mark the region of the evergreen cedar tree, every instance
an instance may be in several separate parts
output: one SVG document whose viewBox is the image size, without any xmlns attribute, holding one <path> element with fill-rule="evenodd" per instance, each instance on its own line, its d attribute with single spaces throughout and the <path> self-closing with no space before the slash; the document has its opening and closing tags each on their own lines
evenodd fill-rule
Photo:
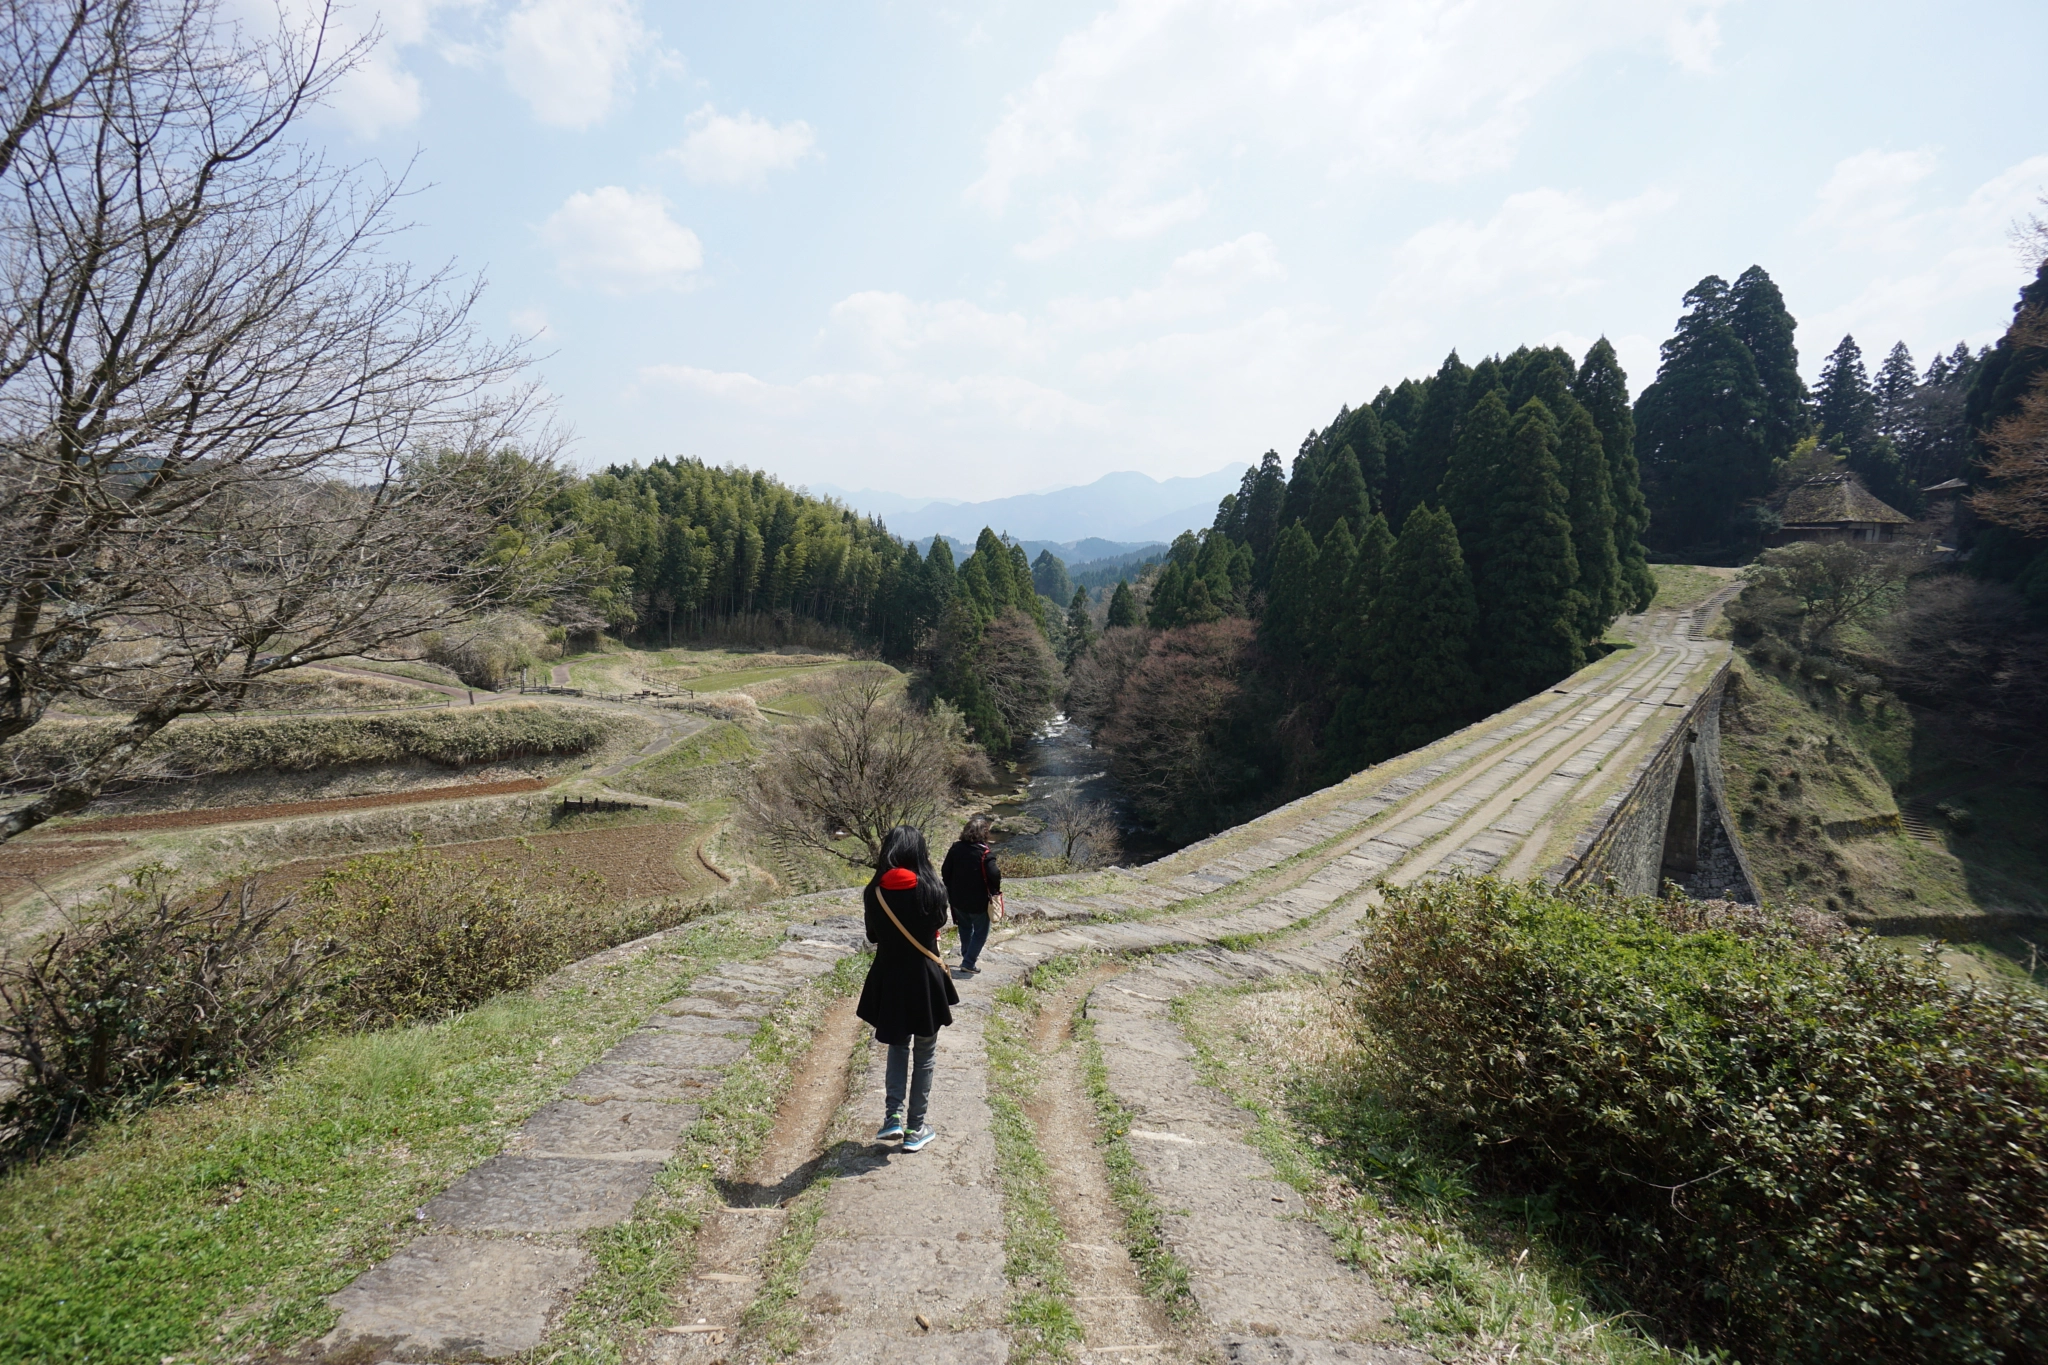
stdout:
<svg viewBox="0 0 2048 1365">
<path fill-rule="evenodd" d="M 1112 596 L 1107 610 L 1106 627 L 1112 628 L 1141 626 L 1143 622 L 1135 597 L 1127 581 L 1120 580 Z"/>
</svg>

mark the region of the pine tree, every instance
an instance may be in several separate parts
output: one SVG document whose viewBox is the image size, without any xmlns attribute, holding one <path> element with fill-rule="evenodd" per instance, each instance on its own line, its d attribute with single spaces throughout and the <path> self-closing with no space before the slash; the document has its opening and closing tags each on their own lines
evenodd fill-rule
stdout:
<svg viewBox="0 0 2048 1365">
<path fill-rule="evenodd" d="M 1309 521 L 1323 473 L 1324 455 L 1319 442 L 1319 433 L 1312 431 L 1303 441 L 1292 464 L 1281 516 L 1284 525 Z"/>
<path fill-rule="evenodd" d="M 1585 614 L 1576 592 L 1577 569 L 1567 492 L 1560 478 L 1557 454 L 1559 439 L 1555 420 L 1539 400 L 1531 400 L 1515 415 L 1505 466 L 1491 488 L 1490 532 L 1474 582 L 1481 615 L 1482 677 L 1490 703 L 1506 705 L 1582 667 L 1585 655 L 1578 624 Z"/>
<path fill-rule="evenodd" d="M 1368 492 L 1354 451 L 1347 444 L 1332 454 L 1317 483 L 1308 521 L 1310 533 L 1320 544 L 1340 520 L 1360 526 L 1371 510 Z"/>
<path fill-rule="evenodd" d="M 1135 627 L 1143 624 L 1136 599 L 1127 581 L 1120 579 L 1110 601 L 1106 616 L 1106 628 Z"/>
<path fill-rule="evenodd" d="M 1643 543 L 1649 520 L 1635 454 L 1635 420 L 1630 405 L 1626 375 L 1610 342 L 1603 336 L 1590 347 L 1573 383 L 1573 396 L 1588 412 L 1600 434 L 1615 511 L 1614 539 L 1619 565 L 1617 610 L 1640 612 L 1648 607 L 1657 589 Z"/>
<path fill-rule="evenodd" d="M 1181 564 L 1169 560 L 1154 580 L 1147 604 L 1147 620 L 1152 629 L 1169 630 L 1184 624 L 1184 610 L 1190 575 Z"/>
<path fill-rule="evenodd" d="M 1531 398 L 1537 398 L 1562 422 L 1565 409 L 1564 401 L 1569 397 L 1576 367 L 1569 352 L 1557 347 L 1519 348 L 1503 361 L 1503 371 L 1508 383 L 1507 403 L 1511 411 L 1518 411 Z"/>
<path fill-rule="evenodd" d="M 1588 410 L 1566 395 L 1558 457 L 1568 496 L 1567 512 L 1572 528 L 1572 544 L 1578 572 L 1576 590 L 1581 610 L 1577 622 L 1579 638 L 1589 646 L 1599 640 L 1622 607 L 1623 588 L 1614 535 L 1616 513 L 1609 483 L 1609 472 L 1599 432 Z"/>
<path fill-rule="evenodd" d="M 1414 432 L 1419 423 L 1428 381 L 1403 380 L 1391 389 L 1384 388 L 1371 404 L 1378 417 L 1385 448 L 1386 484 L 1376 495 L 1376 505 L 1391 516 L 1395 510 L 1402 507 L 1414 480 L 1411 464 Z"/>
<path fill-rule="evenodd" d="M 1298 521 L 1283 530 L 1275 555 L 1275 566 L 1259 628 L 1260 639 L 1272 663 L 1283 676 L 1296 672 L 1306 657 L 1313 625 L 1314 579 L 1317 549 L 1306 528 Z"/>
<path fill-rule="evenodd" d="M 1735 534 L 1734 520 L 1738 507 L 1770 491 L 1774 471 L 1764 429 L 1770 405 L 1750 350 L 1727 324 L 1728 293 L 1725 281 L 1709 275 L 1685 295 L 1686 311 L 1673 337 L 1663 344 L 1659 375 L 1636 403 L 1637 451 L 1651 519 L 1647 539 L 1652 546 L 1675 550 L 1724 543 Z"/>
<path fill-rule="evenodd" d="M 1362 685 L 1369 677 L 1367 652 L 1372 624 L 1372 609 L 1384 582 L 1395 541 L 1384 516 L 1376 512 L 1368 518 L 1358 539 L 1347 589 L 1347 613 L 1338 630 L 1344 640 L 1336 666 L 1341 683 Z"/>
<path fill-rule="evenodd" d="M 1458 428 L 1471 405 L 1466 395 L 1472 374 L 1453 349 L 1430 382 L 1415 431 L 1410 434 L 1407 475 L 1402 488 L 1403 505 L 1393 510 L 1393 518 L 1404 524 L 1412 508 L 1423 505 L 1439 505 L 1440 489 L 1454 450 Z"/>
<path fill-rule="evenodd" d="M 1911 433 L 1918 385 L 1913 357 L 1903 341 L 1898 341 L 1890 350 L 1873 385 L 1877 431 L 1902 443 Z"/>
<path fill-rule="evenodd" d="M 1307 655 L 1317 666 L 1336 669 L 1341 659 L 1353 606 L 1349 592 L 1356 556 L 1356 543 L 1345 520 L 1339 519 L 1318 549 L 1314 570 Z"/>
<path fill-rule="evenodd" d="M 1863 454 L 1877 434 L 1877 411 L 1860 350 L 1853 336 L 1845 336 L 1824 363 L 1815 396 L 1818 434 L 1824 444 L 1839 436 L 1851 455 Z"/>
<path fill-rule="evenodd" d="M 1036 594 L 1060 603 L 1072 595 L 1073 587 L 1066 564 L 1048 549 L 1042 549 L 1037 559 L 1031 563 L 1031 578 Z"/>
<path fill-rule="evenodd" d="M 1244 541 L 1252 550 L 1254 565 L 1254 581 L 1262 586 L 1271 569 L 1273 551 L 1283 526 L 1281 518 L 1285 500 L 1286 482 L 1277 452 L 1269 450 L 1261 458 L 1244 512 Z"/>
<path fill-rule="evenodd" d="M 1069 664 L 1086 653 L 1093 644 L 1095 635 L 1087 589 L 1076 587 L 1073 593 L 1066 617 L 1066 644 Z"/>
<path fill-rule="evenodd" d="M 1761 433 L 1765 458 L 1774 465 L 1789 457 L 1791 448 L 1810 431 L 1806 388 L 1798 368 L 1798 354 L 1794 339 L 1797 324 L 1787 310 L 1781 292 L 1762 267 L 1753 265 L 1741 274 L 1727 295 L 1725 321 L 1749 353 L 1763 391 Z"/>
<path fill-rule="evenodd" d="M 1358 538 L 1350 586 L 1350 596 L 1357 607 L 1356 618 L 1362 624 L 1382 585 L 1395 541 L 1384 516 L 1376 512 L 1367 519 Z"/>
<path fill-rule="evenodd" d="M 1339 449 L 1350 447 L 1371 500 L 1377 505 L 1384 497 L 1388 475 L 1385 437 L 1379 417 L 1371 405 L 1365 405 L 1350 413 L 1341 425 L 1329 434 L 1332 444 Z"/>
<path fill-rule="evenodd" d="M 1492 535 L 1489 513 L 1509 450 L 1512 421 L 1502 389 L 1484 390 L 1461 423 L 1454 453 L 1442 481 L 1437 505 L 1451 516 L 1476 583 L 1484 583 L 1483 563 Z"/>
<path fill-rule="evenodd" d="M 1473 589 L 1460 552 L 1457 533 L 1448 515 L 1424 506 L 1410 514 L 1393 549 L 1381 591 L 1371 610 L 1372 626 L 1367 652 L 1370 685 L 1340 702 L 1339 722 L 1355 734 L 1356 753 L 1363 762 L 1374 762 L 1420 746 L 1463 723 L 1476 708 L 1480 688 L 1471 662 L 1478 617 Z"/>
</svg>

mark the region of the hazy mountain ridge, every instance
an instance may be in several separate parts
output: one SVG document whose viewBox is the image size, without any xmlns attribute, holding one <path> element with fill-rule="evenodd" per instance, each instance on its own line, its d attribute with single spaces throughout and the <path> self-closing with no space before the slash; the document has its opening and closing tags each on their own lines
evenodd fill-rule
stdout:
<svg viewBox="0 0 2048 1365">
<path fill-rule="evenodd" d="M 1206 475 L 1159 480 L 1135 471 L 1113 472 L 1087 485 L 976 502 L 926 501 L 882 490 L 846 490 L 827 484 L 812 484 L 809 490 L 883 519 L 894 534 L 926 541 L 935 534 L 971 544 L 984 525 L 1028 544 L 1035 555 L 1038 541 L 1067 547 L 1089 540 L 1121 542 L 1123 549 L 1084 554 L 1083 559 L 1128 552 L 1152 542 L 1168 542 L 1182 531 L 1210 525 L 1221 497 L 1237 490 L 1246 464 L 1234 464 Z"/>
</svg>

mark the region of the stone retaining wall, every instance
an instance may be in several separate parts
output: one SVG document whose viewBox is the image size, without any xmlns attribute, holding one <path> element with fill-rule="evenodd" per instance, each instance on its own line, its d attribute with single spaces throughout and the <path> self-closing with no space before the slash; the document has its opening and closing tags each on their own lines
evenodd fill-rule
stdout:
<svg viewBox="0 0 2048 1365">
<path fill-rule="evenodd" d="M 1690 702 L 1664 738 L 1595 816 L 1570 855 L 1551 868 L 1546 879 L 1565 888 L 1611 883 L 1625 894 L 1658 894 L 1667 879 L 1679 881 L 1708 896 L 1733 891 L 1731 898 L 1753 902 L 1755 881 L 1727 813 L 1720 750 L 1720 717 L 1729 672 L 1725 663 Z M 1711 886 L 1697 880 L 1704 873 Z"/>
</svg>

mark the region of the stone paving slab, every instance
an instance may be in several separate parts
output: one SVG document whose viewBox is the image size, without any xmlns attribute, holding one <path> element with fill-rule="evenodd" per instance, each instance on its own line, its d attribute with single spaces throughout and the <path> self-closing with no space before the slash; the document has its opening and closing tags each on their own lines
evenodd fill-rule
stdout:
<svg viewBox="0 0 2048 1365">
<path fill-rule="evenodd" d="M 425 1204 L 425 1216 L 432 1222 L 459 1232 L 571 1232 L 612 1225 L 628 1217 L 634 1204 L 645 1194 L 667 1157 L 666 1152 L 650 1160 L 619 1160 L 606 1158 L 494 1156 Z"/>
<path fill-rule="evenodd" d="M 627 1036 L 606 1055 L 611 1063 L 706 1069 L 722 1068 L 748 1051 L 749 1043 L 745 1038 L 704 1034 L 657 1028 L 644 1028 Z"/>
<path fill-rule="evenodd" d="M 407 1362 L 466 1357 L 496 1359 L 529 1351 L 541 1341 L 551 1315 L 590 1272 L 592 1258 L 580 1249 L 538 1245 L 520 1240 L 432 1236 L 416 1240 L 330 1298 L 341 1313 L 340 1324 L 320 1344 L 329 1350 L 375 1342 L 385 1360 Z"/>
<path fill-rule="evenodd" d="M 534 1113 L 507 1141 L 506 1154 L 526 1156 L 565 1156 L 627 1160 L 665 1160 L 679 1144 L 683 1130 L 700 1115 L 697 1106 L 636 1101 L 601 1101 L 564 1100 L 555 1102 Z"/>
</svg>

